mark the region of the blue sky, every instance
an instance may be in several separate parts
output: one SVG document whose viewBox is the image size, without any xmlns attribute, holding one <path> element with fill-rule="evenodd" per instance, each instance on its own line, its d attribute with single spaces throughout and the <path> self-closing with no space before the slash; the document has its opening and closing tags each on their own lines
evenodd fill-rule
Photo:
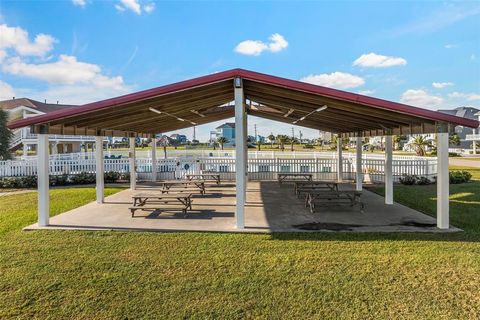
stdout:
<svg viewBox="0 0 480 320">
<path fill-rule="evenodd" d="M 231 2 L 186 1 L 164 2 L 133 0 L 97 1 L 92 0 L 38 1 L 4 1 L 0 1 L 0 99 L 25 96 L 44 101 L 81 104 L 216 72 L 238 67 L 370 95 L 434 110 L 468 106 L 480 107 L 480 2 Z M 252 133 L 256 123 L 260 135 L 291 133 L 291 126 L 251 117 L 248 130 Z M 208 138 L 208 132 L 219 123 L 198 127 L 197 134 L 202 140 Z M 305 137 L 317 137 L 315 130 L 295 128 L 296 135 L 300 129 Z M 183 130 L 191 139 L 192 129 Z"/>
</svg>

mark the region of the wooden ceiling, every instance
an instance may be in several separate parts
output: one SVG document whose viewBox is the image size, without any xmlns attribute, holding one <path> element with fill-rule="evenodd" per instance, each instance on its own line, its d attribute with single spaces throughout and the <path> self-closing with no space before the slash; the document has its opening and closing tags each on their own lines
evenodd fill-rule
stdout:
<svg viewBox="0 0 480 320">
<path fill-rule="evenodd" d="M 118 136 L 135 136 L 150 137 L 156 134 L 230 118 L 234 116 L 234 108 L 232 104 L 234 97 L 234 78 L 239 77 L 243 79 L 244 96 L 248 114 L 289 124 L 336 133 L 345 136 L 370 136 L 400 134 L 431 133 L 458 124 L 474 127 L 478 126 L 478 122 L 383 100 L 347 92 L 239 69 L 227 71 L 135 93 L 78 107 L 73 110 L 55 112 L 32 118 L 20 120 L 9 125 L 10 129 L 30 125 L 35 133 Z"/>
</svg>

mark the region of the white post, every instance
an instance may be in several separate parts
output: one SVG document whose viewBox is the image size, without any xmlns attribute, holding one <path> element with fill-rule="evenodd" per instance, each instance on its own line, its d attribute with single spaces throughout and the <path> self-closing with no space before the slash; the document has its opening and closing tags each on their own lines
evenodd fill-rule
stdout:
<svg viewBox="0 0 480 320">
<path fill-rule="evenodd" d="M 104 203 L 104 161 L 103 140 L 103 136 L 95 136 L 95 142 L 96 146 L 95 148 L 96 168 L 96 199 L 97 203 Z"/>
<path fill-rule="evenodd" d="M 393 136 L 385 136 L 385 166 L 384 171 L 385 193 L 385 204 L 393 204 Z"/>
<path fill-rule="evenodd" d="M 28 143 L 27 145 L 24 141 L 23 144 L 23 157 L 27 157 L 28 155 Z"/>
<path fill-rule="evenodd" d="M 356 190 L 358 191 L 362 191 L 363 174 L 362 163 L 362 138 L 357 136 L 356 141 Z"/>
<path fill-rule="evenodd" d="M 342 139 L 341 135 L 337 135 L 337 180 L 338 182 L 342 182 L 343 178 L 343 166 L 342 147 Z"/>
<path fill-rule="evenodd" d="M 38 191 L 38 226 L 49 226 L 49 158 L 49 140 L 47 134 L 38 134 L 37 137 L 38 141 L 37 148 L 37 169 Z"/>
<path fill-rule="evenodd" d="M 129 152 L 129 160 L 130 180 L 130 189 L 135 191 L 136 187 L 136 177 L 135 156 L 135 137 L 130 137 L 129 140 L 130 147 Z"/>
<path fill-rule="evenodd" d="M 157 163 L 156 152 L 156 148 L 157 140 L 155 136 L 152 139 L 152 149 L 151 153 L 152 171 L 152 180 L 153 182 L 157 181 Z"/>
<path fill-rule="evenodd" d="M 473 146 L 472 144 L 473 149 L 473 153 L 475 156 L 477 152 L 476 149 L 476 140 L 473 140 Z"/>
<path fill-rule="evenodd" d="M 235 100 L 235 152 L 236 182 L 236 209 L 235 213 L 236 221 L 236 229 L 244 229 L 244 216 L 246 193 L 246 174 L 247 176 L 246 167 L 246 145 L 247 131 L 245 117 L 246 117 L 244 105 L 244 96 L 241 78 L 236 78 L 234 86 L 235 86 L 234 92 Z"/>
<path fill-rule="evenodd" d="M 437 176 L 437 227 L 441 229 L 449 229 L 449 184 L 448 153 L 448 132 L 443 132 L 441 133 L 437 133 Z"/>
</svg>

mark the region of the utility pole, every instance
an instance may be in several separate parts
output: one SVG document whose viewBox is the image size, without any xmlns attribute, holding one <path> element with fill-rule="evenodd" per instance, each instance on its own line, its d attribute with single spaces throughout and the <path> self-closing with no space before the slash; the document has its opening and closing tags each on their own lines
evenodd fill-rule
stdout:
<svg viewBox="0 0 480 320">
<path fill-rule="evenodd" d="M 291 150 L 293 153 L 294 147 L 294 128 L 292 125 L 292 133 L 291 146 Z"/>
<path fill-rule="evenodd" d="M 193 140 L 196 140 L 196 126 L 193 126 Z"/>
<path fill-rule="evenodd" d="M 257 138 L 257 124 L 254 124 L 254 129 L 255 143 L 256 143 L 258 139 Z"/>
</svg>

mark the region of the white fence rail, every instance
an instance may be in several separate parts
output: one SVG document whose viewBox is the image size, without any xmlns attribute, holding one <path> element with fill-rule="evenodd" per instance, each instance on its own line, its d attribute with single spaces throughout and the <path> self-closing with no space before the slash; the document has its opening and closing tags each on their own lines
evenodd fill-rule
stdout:
<svg viewBox="0 0 480 320">
<path fill-rule="evenodd" d="M 248 158 L 248 164 L 249 180 L 275 180 L 278 172 L 305 173 L 312 173 L 315 179 L 335 179 L 337 170 L 336 158 L 331 157 L 313 158 Z M 220 174 L 223 180 L 235 180 L 235 159 L 230 157 L 181 157 L 177 158 L 161 159 L 157 160 L 157 179 L 172 179 L 181 178 L 186 174 L 206 172 L 215 172 Z M 431 177 L 435 176 L 437 172 L 437 163 L 436 158 L 393 159 L 393 173 L 395 182 L 404 174 L 411 174 L 420 176 Z M 51 175 L 72 174 L 83 172 L 95 172 L 95 160 L 93 156 L 87 159 L 51 159 L 49 171 Z M 26 160 L 0 161 L 0 177 L 12 177 L 36 175 L 37 171 L 36 158 Z M 364 173 L 369 174 L 371 180 L 378 182 L 384 181 L 384 159 L 363 158 L 362 163 Z M 129 168 L 128 157 L 118 159 L 104 159 L 105 171 L 128 172 Z M 139 179 L 151 179 L 152 165 L 151 158 L 136 158 L 136 169 Z M 355 158 L 347 155 L 343 160 L 344 179 L 353 179 L 356 171 Z"/>
<path fill-rule="evenodd" d="M 275 151 L 257 151 L 251 150 L 247 153 L 249 158 L 258 159 L 266 158 L 267 159 L 284 158 L 288 159 L 323 158 L 336 158 L 336 151 Z M 167 152 L 167 159 L 173 159 L 185 157 L 204 158 L 235 158 L 235 150 L 197 150 L 193 149 L 179 150 L 169 150 Z M 72 160 L 83 159 L 88 159 L 95 156 L 94 152 L 83 152 L 77 153 L 54 154 L 50 155 L 50 159 Z M 128 157 L 129 150 L 123 150 L 109 149 L 104 154 L 109 157 Z M 431 160 L 431 157 L 420 157 L 412 155 L 394 155 L 394 159 L 401 160 L 413 160 L 424 159 Z M 363 158 L 368 159 L 385 159 L 384 153 L 375 153 L 363 152 Z M 136 150 L 137 157 L 143 157 L 147 158 L 151 157 L 151 151 L 147 149 L 145 150 Z M 163 149 L 157 149 L 157 158 L 164 158 Z M 344 152 L 343 156 L 347 158 L 355 157 L 355 153 Z M 36 159 L 36 156 L 21 157 L 21 159 Z"/>
</svg>

